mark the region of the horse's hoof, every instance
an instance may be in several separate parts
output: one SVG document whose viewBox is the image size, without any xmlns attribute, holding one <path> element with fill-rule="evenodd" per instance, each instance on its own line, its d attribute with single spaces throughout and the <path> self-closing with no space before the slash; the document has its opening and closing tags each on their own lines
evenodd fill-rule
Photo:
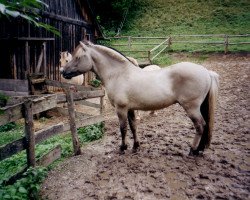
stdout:
<svg viewBox="0 0 250 200">
<path fill-rule="evenodd" d="M 121 145 L 120 148 L 121 153 L 123 150 L 123 153 L 126 149 L 127 151 L 127 145 Z"/>
<path fill-rule="evenodd" d="M 193 150 L 191 147 L 190 149 L 189 156 L 198 156 L 199 154 L 199 150 Z"/>
<path fill-rule="evenodd" d="M 140 143 L 139 142 L 135 142 L 133 146 L 132 152 L 135 153 L 136 153 L 140 146 Z"/>
<path fill-rule="evenodd" d="M 124 155 L 125 153 L 125 151 L 120 149 L 119 152 L 120 155 Z"/>
</svg>

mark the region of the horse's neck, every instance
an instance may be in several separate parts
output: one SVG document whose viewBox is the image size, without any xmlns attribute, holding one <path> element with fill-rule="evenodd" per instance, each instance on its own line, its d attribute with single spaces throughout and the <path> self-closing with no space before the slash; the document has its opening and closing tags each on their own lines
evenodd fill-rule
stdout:
<svg viewBox="0 0 250 200">
<path fill-rule="evenodd" d="M 128 69 L 129 65 L 131 65 L 131 63 L 125 58 L 121 59 L 117 58 L 115 58 L 111 55 L 104 53 L 100 51 L 95 51 L 92 55 L 92 59 L 94 63 L 93 66 L 93 70 L 100 78 L 104 85 L 107 85 L 108 81 L 110 81 L 113 79 L 123 75 Z"/>
</svg>

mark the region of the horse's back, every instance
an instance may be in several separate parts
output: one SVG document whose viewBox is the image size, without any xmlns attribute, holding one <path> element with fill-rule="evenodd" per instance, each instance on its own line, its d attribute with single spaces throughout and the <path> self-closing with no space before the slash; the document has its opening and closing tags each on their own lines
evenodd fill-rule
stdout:
<svg viewBox="0 0 250 200">
<path fill-rule="evenodd" d="M 199 103 L 203 101 L 209 90 L 211 83 L 211 78 L 208 70 L 204 67 L 200 65 L 194 63 L 186 62 L 182 62 L 174 65 L 170 66 L 170 71 L 169 71 L 172 82 L 172 86 L 173 86 L 172 90 L 175 95 L 178 102 L 185 102 L 193 100 L 199 102 Z"/>
</svg>

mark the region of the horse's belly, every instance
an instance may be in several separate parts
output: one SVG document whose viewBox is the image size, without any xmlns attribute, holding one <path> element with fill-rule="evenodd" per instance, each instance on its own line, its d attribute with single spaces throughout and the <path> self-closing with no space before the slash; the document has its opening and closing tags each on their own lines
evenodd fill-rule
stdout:
<svg viewBox="0 0 250 200">
<path fill-rule="evenodd" d="M 143 91 L 144 94 L 138 95 L 138 94 L 133 97 L 130 102 L 131 104 L 131 108 L 141 110 L 155 110 L 164 108 L 169 106 L 176 102 L 174 96 L 173 96 L 171 91 L 160 91 L 162 92 L 150 91 L 151 92 Z"/>
</svg>

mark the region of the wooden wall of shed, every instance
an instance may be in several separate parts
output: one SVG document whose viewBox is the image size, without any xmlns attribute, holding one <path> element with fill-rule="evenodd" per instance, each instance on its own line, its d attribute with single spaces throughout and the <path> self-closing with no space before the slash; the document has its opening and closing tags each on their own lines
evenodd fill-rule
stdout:
<svg viewBox="0 0 250 200">
<path fill-rule="evenodd" d="M 14 40 L 13 38 L 19 38 L 23 37 L 32 38 L 54 38 L 54 41 L 46 41 L 46 61 L 47 59 L 46 71 L 47 77 L 54 80 L 60 80 L 59 70 L 59 53 L 62 51 L 67 51 L 72 52 L 74 48 L 78 45 L 80 40 L 87 39 L 94 41 L 95 39 L 95 32 L 94 28 L 83 16 L 84 9 L 79 6 L 77 0 L 42 0 L 50 6 L 42 14 L 42 21 L 53 26 L 58 29 L 61 34 L 61 38 L 46 30 L 45 29 L 37 28 L 20 19 L 10 21 L 6 19 L 1 19 L 0 34 L 0 78 L 21 79 L 26 79 L 28 75 L 34 73 L 35 66 L 37 65 L 38 60 L 41 49 L 41 42 L 29 42 L 30 58 L 30 68 L 28 71 L 25 61 L 25 42 L 23 41 Z M 8 40 L 4 39 L 8 38 Z"/>
</svg>

